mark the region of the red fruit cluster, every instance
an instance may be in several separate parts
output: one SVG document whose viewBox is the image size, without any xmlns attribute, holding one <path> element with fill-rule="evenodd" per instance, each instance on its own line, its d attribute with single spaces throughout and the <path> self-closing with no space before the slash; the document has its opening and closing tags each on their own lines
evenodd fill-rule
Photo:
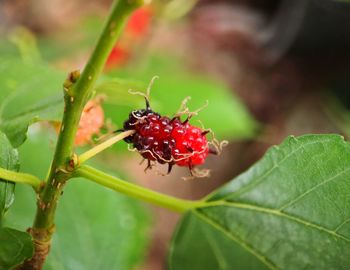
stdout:
<svg viewBox="0 0 350 270">
<path fill-rule="evenodd" d="M 136 148 L 143 157 L 151 161 L 156 161 L 162 164 L 169 163 L 169 172 L 173 164 L 180 166 L 187 166 L 191 169 L 193 166 L 203 164 L 209 152 L 208 142 L 206 138 L 207 131 L 203 131 L 199 128 L 191 125 L 187 121 L 183 122 L 177 117 L 171 119 L 165 116 L 161 116 L 149 109 L 136 110 L 130 113 L 128 120 L 124 122 L 124 130 L 136 130 L 135 134 L 125 138 L 125 142 L 132 143 L 134 148 Z"/>
</svg>

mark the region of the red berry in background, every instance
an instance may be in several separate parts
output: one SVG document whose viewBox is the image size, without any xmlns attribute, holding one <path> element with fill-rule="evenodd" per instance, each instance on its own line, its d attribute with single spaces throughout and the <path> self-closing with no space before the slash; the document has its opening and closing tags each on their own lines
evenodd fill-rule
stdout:
<svg viewBox="0 0 350 270">
<path fill-rule="evenodd" d="M 132 54 L 133 49 L 143 39 L 149 30 L 153 13 L 151 7 L 142 7 L 133 12 L 128 22 L 121 38 L 119 42 L 115 46 L 112 50 L 107 60 L 106 65 L 107 70 L 121 66 L 125 64 L 128 60 Z"/>
<path fill-rule="evenodd" d="M 126 27 L 127 34 L 128 33 L 138 37 L 145 35 L 148 31 L 150 26 L 152 15 L 152 10 L 148 7 L 142 7 L 144 8 L 140 8 L 133 12 Z"/>
<path fill-rule="evenodd" d="M 148 161 L 148 165 L 147 169 L 151 167 L 151 161 L 163 164 L 168 163 L 168 173 L 170 173 L 173 165 L 184 166 L 188 167 L 193 174 L 193 167 L 204 163 L 209 153 L 215 153 L 215 151 L 210 151 L 208 141 L 206 137 L 208 131 L 192 125 L 187 120 L 182 123 L 179 117 L 175 117 L 171 119 L 167 116 L 163 116 L 151 110 L 146 99 L 146 109 L 135 110 L 130 113 L 128 118 L 124 123 L 123 130 L 135 130 L 134 134 L 124 139 L 126 142 L 131 143 L 136 150 Z"/>
<path fill-rule="evenodd" d="M 104 124 L 104 112 L 98 99 L 88 101 L 84 108 L 79 124 L 75 140 L 75 145 L 81 146 L 88 144 L 91 140 L 92 136 L 98 133 Z"/>
<path fill-rule="evenodd" d="M 112 50 L 108 58 L 106 63 L 106 67 L 109 68 L 113 67 L 120 66 L 126 63 L 129 57 L 129 51 L 123 48 L 119 45 L 116 45 Z"/>
</svg>

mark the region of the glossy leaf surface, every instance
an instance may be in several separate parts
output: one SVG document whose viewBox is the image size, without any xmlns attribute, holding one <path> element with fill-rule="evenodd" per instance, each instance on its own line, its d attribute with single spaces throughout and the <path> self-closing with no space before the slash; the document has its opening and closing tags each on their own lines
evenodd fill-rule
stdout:
<svg viewBox="0 0 350 270">
<path fill-rule="evenodd" d="M 34 249 L 31 236 L 27 233 L 8 228 L 0 228 L 0 269 L 5 270 L 9 270 L 16 266 L 20 264 L 25 260 L 31 258 L 33 255 Z"/>
<path fill-rule="evenodd" d="M 0 131 L 0 167 L 8 170 L 19 171 L 19 164 L 18 153 L 11 145 L 5 134 Z M 1 227 L 3 216 L 7 210 L 13 202 L 14 198 L 14 190 L 15 184 L 7 181 L 5 181 L 0 178 L 0 227 Z"/>
<path fill-rule="evenodd" d="M 290 137 L 281 144 L 270 149 L 264 157 L 247 171 L 207 198 L 208 206 L 187 213 L 179 225 L 173 240 L 169 261 L 170 269 L 192 269 L 294 269 L 350 269 L 350 144 L 343 141 L 342 137 L 335 135 L 307 135 L 298 138 Z"/>
<path fill-rule="evenodd" d="M 0 130 L 6 134 L 14 147 L 18 147 L 25 141 L 27 130 L 29 125 L 38 121 L 44 120 L 55 121 L 59 120 L 63 111 L 63 95 L 62 84 L 65 77 L 62 73 L 55 70 L 42 63 L 28 63 L 23 61 L 17 57 L 0 57 Z"/>
</svg>

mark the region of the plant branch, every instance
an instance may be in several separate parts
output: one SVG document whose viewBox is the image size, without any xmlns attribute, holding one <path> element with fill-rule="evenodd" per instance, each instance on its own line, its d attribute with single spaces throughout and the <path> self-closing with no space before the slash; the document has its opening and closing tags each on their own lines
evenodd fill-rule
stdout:
<svg viewBox="0 0 350 270">
<path fill-rule="evenodd" d="M 38 192 L 41 183 L 42 183 L 36 176 L 29 174 L 24 173 L 20 173 L 0 168 L 0 178 L 11 182 L 28 184 L 32 186 L 36 192 L 37 190 Z"/>
<path fill-rule="evenodd" d="M 48 179 L 44 189 L 39 194 L 38 198 L 36 215 L 33 226 L 30 230 L 35 244 L 35 253 L 32 259 L 24 263 L 21 269 L 41 269 L 44 262 L 49 251 L 51 239 L 54 229 L 54 219 L 57 203 L 65 183 L 71 177 L 71 173 L 74 169 L 74 141 L 82 112 L 85 105 L 91 94 L 95 82 L 102 71 L 107 58 L 117 39 L 131 12 L 143 4 L 143 0 L 115 0 L 110 14 L 95 48 L 81 76 L 78 71 L 71 72 L 64 85 L 64 92 L 65 108 L 61 127 Z"/>
<path fill-rule="evenodd" d="M 141 200 L 154 204 L 161 207 L 169 209 L 173 211 L 181 213 L 190 209 L 198 207 L 203 206 L 203 201 L 192 201 L 188 200 L 180 199 L 160 193 L 151 190 L 119 179 L 94 168 L 87 166 L 80 166 L 76 171 L 73 176 L 83 177 L 89 180 L 111 189 L 135 198 Z"/>
<path fill-rule="evenodd" d="M 99 153 L 108 148 L 117 142 L 131 135 L 136 132 L 133 130 L 129 130 L 116 135 L 98 145 L 85 152 L 78 157 L 78 161 L 80 165 L 81 164 L 85 162 Z"/>
<path fill-rule="evenodd" d="M 143 0 L 118 0 L 120 1 L 115 1 L 108 19 L 105 25 L 102 33 L 92 54 L 81 75 L 76 74 L 71 86 L 65 88 L 65 106 L 66 112 L 63 117 L 61 133 L 58 140 L 53 167 L 57 166 L 58 167 L 66 164 L 72 156 L 73 150 L 73 144 L 81 114 L 86 103 L 92 91 L 94 84 L 104 68 L 105 63 L 109 54 L 116 42 L 125 23 L 127 18 L 132 11 L 143 4 Z"/>
</svg>

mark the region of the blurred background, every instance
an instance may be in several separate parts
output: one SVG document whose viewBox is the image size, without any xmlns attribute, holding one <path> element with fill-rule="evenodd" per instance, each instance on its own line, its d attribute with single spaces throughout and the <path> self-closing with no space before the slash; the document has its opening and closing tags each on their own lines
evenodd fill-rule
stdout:
<svg viewBox="0 0 350 270">
<path fill-rule="evenodd" d="M 86 150 L 101 135 L 121 127 L 131 110 L 144 107 L 142 98 L 128 93 L 128 89 L 144 91 L 153 76 L 159 76 L 151 91 L 151 106 L 155 111 L 171 116 L 177 111 L 183 99 L 188 96 L 193 97 L 188 104 L 190 110 L 196 110 L 208 101 L 209 105 L 192 119 L 192 124 L 212 129 L 219 140 L 228 140 L 229 144 L 220 156 L 211 156 L 203 167 L 211 169 L 211 177 L 185 181 L 180 178 L 189 174 L 186 168 L 175 168 L 169 176 L 162 176 L 156 171 L 165 172 L 164 166 L 144 174 L 144 165 L 139 165 L 141 158 L 138 154 L 127 151 L 127 145 L 123 141 L 94 160 L 92 164 L 126 179 L 160 192 L 187 199 L 199 199 L 245 170 L 261 157 L 271 145 L 278 144 L 287 136 L 311 133 L 338 133 L 348 138 L 350 134 L 350 1 L 324 0 L 154 0 L 132 15 L 121 37 L 108 58 L 103 75 L 96 86 L 95 92 L 104 110 L 104 125 L 99 134 L 77 146 L 77 151 Z M 142 204 L 89 183 L 78 180 L 67 187 L 59 206 L 57 232 L 46 269 L 165 269 L 166 255 L 179 215 L 154 207 Z M 112 1 L 52 0 L 0 0 L 0 86 L 4 89 L 11 87 L 32 88 L 34 97 L 38 88 L 45 88 L 50 98 L 58 96 L 57 109 L 57 122 L 62 114 L 62 84 L 69 71 L 83 68 L 96 41 Z M 22 163 L 21 171 L 34 173 L 43 178 L 49 165 L 56 137 L 54 121 L 31 126 L 27 141 L 20 149 Z M 15 204 L 8 214 L 7 221 L 12 227 L 24 229 L 31 225 L 36 198 L 24 187 L 17 186 Z M 15 103 L 2 100 L 0 115 L 3 119 L 14 107 Z"/>
</svg>

